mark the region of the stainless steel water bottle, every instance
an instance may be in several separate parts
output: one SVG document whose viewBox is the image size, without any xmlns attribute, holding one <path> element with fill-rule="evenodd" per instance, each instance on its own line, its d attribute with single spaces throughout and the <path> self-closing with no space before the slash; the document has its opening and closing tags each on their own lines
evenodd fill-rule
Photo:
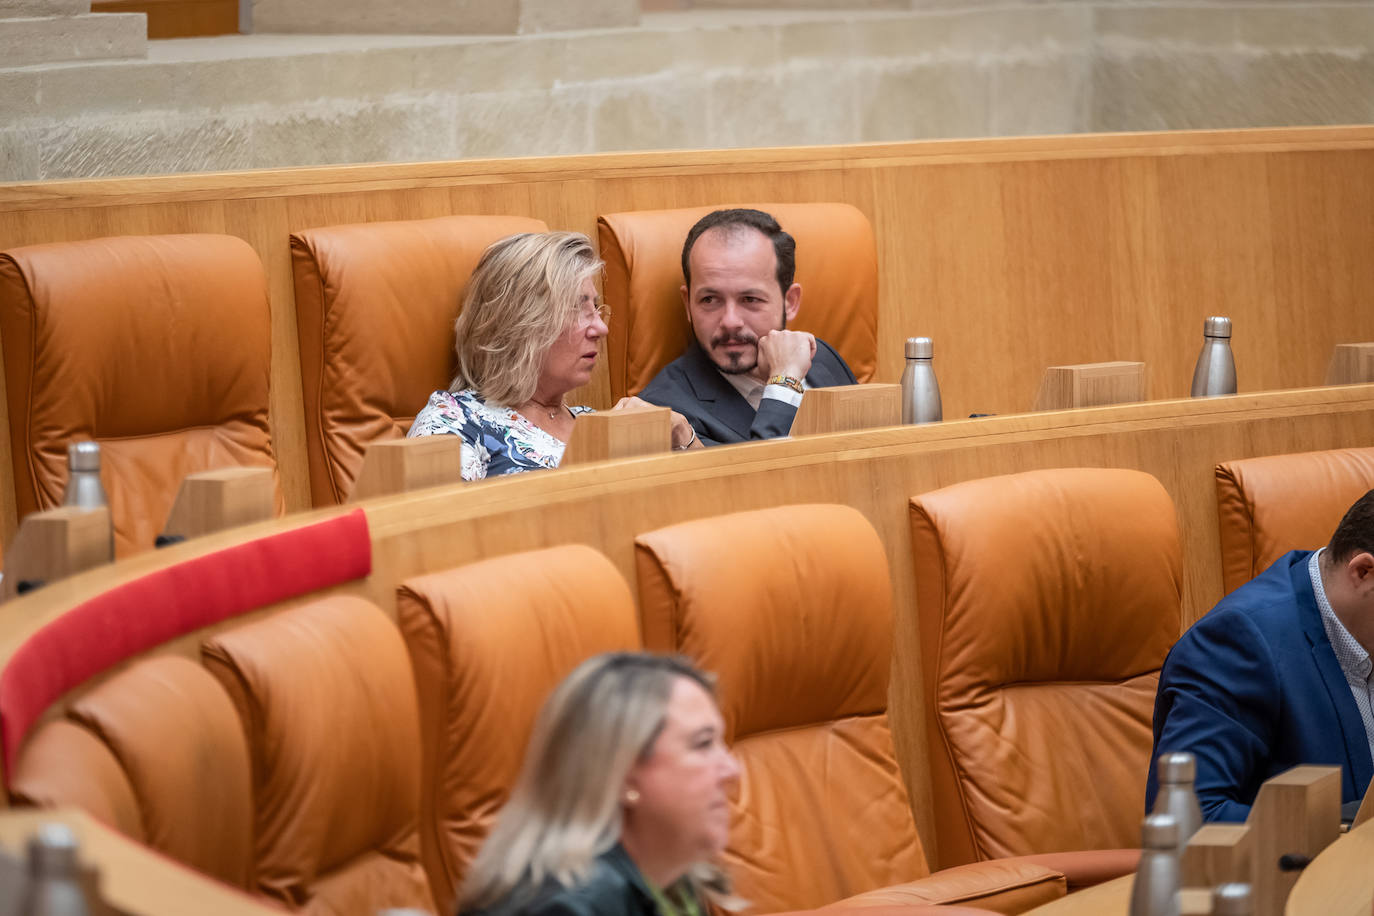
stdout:
<svg viewBox="0 0 1374 916">
<path fill-rule="evenodd" d="M 1232 394 L 1237 392 L 1236 370 L 1230 343 L 1232 332 L 1232 321 L 1226 317 L 1215 316 L 1207 318 L 1204 324 L 1204 342 L 1195 367 L 1191 389 L 1191 397 L 1207 397 Z"/>
<path fill-rule="evenodd" d="M 108 508 L 108 501 L 101 479 L 101 451 L 98 443 L 88 440 L 68 443 L 68 459 L 69 475 L 64 494 L 63 505 L 79 507 L 85 509 Z M 112 563 L 115 556 L 113 522 L 111 518 L 108 558 Z"/>
<path fill-rule="evenodd" d="M 69 828 L 60 823 L 47 823 L 41 825 L 28 844 L 29 885 L 21 913 L 25 916 L 89 916 L 90 911 L 81 882 L 75 837 Z"/>
<path fill-rule="evenodd" d="M 938 383 L 933 367 L 933 344 L 931 338 L 925 337 L 908 338 L 905 344 L 906 363 L 901 380 L 902 404 L 902 423 L 915 424 L 940 421 L 942 417 L 942 405 Z"/>
<path fill-rule="evenodd" d="M 1180 884 L 1180 864 L 1176 849 L 1178 842 L 1178 824 L 1171 814 L 1151 814 L 1145 818 L 1142 827 L 1142 854 L 1132 890 L 1129 912 L 1129 916 L 1181 916 Z"/>
<path fill-rule="evenodd" d="M 1228 883 L 1217 886 L 1213 893 L 1213 905 L 1212 912 L 1213 916 L 1253 916 L 1253 903 L 1251 889 L 1251 885 L 1243 883 Z"/>
<path fill-rule="evenodd" d="M 1158 791 L 1152 813 L 1172 815 L 1178 825 L 1178 841 L 1177 848 L 1180 854 L 1193 835 L 1202 825 L 1202 816 L 1194 786 L 1196 767 L 1194 755 L 1186 752 L 1163 753 L 1158 759 L 1156 769 Z"/>
<path fill-rule="evenodd" d="M 63 505 L 91 509 L 109 506 L 101 478 L 101 455 L 99 443 L 91 441 L 71 442 L 68 447 L 68 458 L 69 476 L 64 494 Z"/>
</svg>

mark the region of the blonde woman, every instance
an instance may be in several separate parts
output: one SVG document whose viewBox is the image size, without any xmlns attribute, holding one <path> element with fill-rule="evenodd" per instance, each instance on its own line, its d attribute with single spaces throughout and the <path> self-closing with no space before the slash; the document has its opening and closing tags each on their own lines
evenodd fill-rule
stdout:
<svg viewBox="0 0 1374 916">
<path fill-rule="evenodd" d="M 505 916 L 706 916 L 705 889 L 724 894 L 724 880 L 710 863 L 726 847 L 729 825 L 728 792 L 739 776 L 739 766 L 723 742 L 723 725 L 708 677 L 679 658 L 641 653 L 615 653 L 598 656 L 582 664 L 557 688 L 542 710 L 530 740 L 523 768 L 493 830 L 472 865 L 460 895 L 459 914 Z"/>
<path fill-rule="evenodd" d="M 462 477 L 467 480 L 558 466 L 576 416 L 592 408 L 567 405 L 566 394 L 590 380 L 598 357 L 600 341 L 606 336 L 605 307 L 598 303 L 595 280 L 602 268 L 586 235 L 569 232 L 519 234 L 497 241 L 483 253 L 469 283 L 455 328 L 458 373 L 448 391 L 435 391 L 415 419 L 408 436 L 452 434 L 462 436 Z M 673 413 L 673 448 L 697 447 L 691 427 L 680 414 Z M 616 407 L 645 405 L 638 398 L 625 398 Z"/>
</svg>

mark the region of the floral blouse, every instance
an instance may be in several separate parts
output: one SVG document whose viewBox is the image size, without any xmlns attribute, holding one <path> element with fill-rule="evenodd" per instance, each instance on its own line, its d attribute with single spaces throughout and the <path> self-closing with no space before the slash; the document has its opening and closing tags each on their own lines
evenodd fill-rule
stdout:
<svg viewBox="0 0 1374 916">
<path fill-rule="evenodd" d="M 515 409 L 482 400 L 474 389 L 465 389 L 456 393 L 443 390 L 435 391 L 415 419 L 407 437 L 452 433 L 461 437 L 461 475 L 465 481 L 531 470 L 557 468 L 566 445 L 550 433 L 536 426 Z M 570 407 L 573 416 L 593 411 L 592 407 Z"/>
</svg>

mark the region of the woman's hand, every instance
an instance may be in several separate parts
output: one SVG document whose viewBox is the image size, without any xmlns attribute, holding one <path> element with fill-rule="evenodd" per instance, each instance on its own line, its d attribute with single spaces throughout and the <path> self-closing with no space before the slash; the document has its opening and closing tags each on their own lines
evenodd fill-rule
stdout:
<svg viewBox="0 0 1374 916">
<path fill-rule="evenodd" d="M 689 422 L 683 415 L 675 411 L 671 411 L 671 436 L 672 448 L 676 450 L 683 450 L 689 448 L 700 448 L 701 444 Z M 644 408 L 657 406 L 649 403 L 637 397 L 631 396 L 622 398 L 615 404 L 612 410 L 620 410 L 630 408 Z"/>
</svg>

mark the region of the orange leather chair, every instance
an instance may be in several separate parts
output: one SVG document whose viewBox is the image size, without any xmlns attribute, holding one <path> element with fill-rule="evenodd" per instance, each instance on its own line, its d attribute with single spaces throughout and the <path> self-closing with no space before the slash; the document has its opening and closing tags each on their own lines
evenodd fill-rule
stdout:
<svg viewBox="0 0 1374 916">
<path fill-rule="evenodd" d="M 256 891 L 308 914 L 361 914 L 391 907 L 434 907 L 419 853 L 419 730 L 414 678 L 404 643 L 392 621 L 377 607 L 359 598 L 335 595 L 219 633 L 203 646 L 204 662 L 232 698 L 246 734 L 252 762 Z"/>
<path fill-rule="evenodd" d="M 1374 448 L 1358 448 L 1260 457 L 1224 463 L 1215 467 L 1223 582 L 1226 594 L 1258 575 L 1282 555 L 1292 549 L 1315 549 L 1325 545 L 1349 507 L 1374 486 Z"/>
<path fill-rule="evenodd" d="M 599 249 L 606 266 L 604 297 L 611 310 L 607 348 L 612 398 L 638 394 L 664 366 L 683 353 L 690 336 L 680 290 L 683 283 L 681 251 L 688 232 L 699 219 L 714 210 L 734 206 L 748 206 L 771 213 L 797 242 L 797 281 L 803 288 L 802 306 L 794 327 L 817 335 L 835 347 L 862 383 L 871 380 L 877 365 L 878 270 L 874 233 L 866 216 L 851 205 L 836 203 L 730 205 L 608 214 L 598 218 Z"/>
<path fill-rule="evenodd" d="M 220 881 L 248 890 L 253 884 L 253 833 L 249 754 L 242 726 L 228 697 L 210 674 L 186 658 L 166 656 L 140 661 L 74 702 L 65 718 L 44 724 L 26 741 L 9 782 L 11 800 L 17 804 L 47 807 L 70 805 L 81 808 L 131 838 Z"/>
<path fill-rule="evenodd" d="M 899 772 L 886 712 L 892 637 L 890 581 L 884 548 L 862 514 L 846 506 L 812 505 L 777 508 L 704 519 L 644 534 L 635 542 L 643 631 L 648 648 L 682 652 L 716 676 L 727 736 L 742 767 L 726 859 L 739 893 L 760 913 L 840 904 L 845 907 L 962 903 L 1001 912 L 1021 912 L 1065 894 L 1064 875 L 1029 862 L 981 863 L 931 875 Z"/>
<path fill-rule="evenodd" d="M 1111 469 L 1058 469 L 967 481 L 911 499 L 911 518 L 916 597 L 940 863 L 944 866 L 1008 856 L 1059 854 L 1038 859 L 1065 872 L 1071 888 L 1134 870 L 1138 840 L 1150 751 L 1152 711 L 1160 668 L 1180 630 L 1181 562 L 1178 528 L 1171 499 L 1156 479 L 1142 472 Z"/>
<path fill-rule="evenodd" d="M 587 546 L 572 545 L 501 557 L 406 581 L 398 592 L 398 620 L 413 660 L 421 714 L 421 835 L 424 860 L 440 913 L 451 913 L 459 886 L 519 772 L 536 715 L 553 687 L 582 661 L 601 652 L 639 649 L 640 643 L 632 596 L 622 577 L 604 556 Z"/>
<path fill-rule="evenodd" d="M 369 442 L 403 437 L 433 390 L 448 387 L 455 373 L 454 326 L 466 284 L 482 252 L 495 240 L 517 233 L 547 231 L 540 220 L 510 216 L 456 216 L 422 220 L 341 225 L 292 233 L 291 244 L 312 497 L 316 507 L 347 501 Z"/>
<path fill-rule="evenodd" d="M 18 515 L 60 506 L 67 477 L 67 444 L 78 439 L 95 439 L 102 446 L 102 473 L 115 528 L 116 551 L 120 556 L 152 548 L 186 474 L 227 466 L 275 466 L 268 420 L 271 330 L 265 276 L 257 254 L 241 239 L 213 234 L 109 238 L 31 246 L 0 253 L 0 321 Z M 278 491 L 277 511 L 285 511 Z"/>
</svg>

